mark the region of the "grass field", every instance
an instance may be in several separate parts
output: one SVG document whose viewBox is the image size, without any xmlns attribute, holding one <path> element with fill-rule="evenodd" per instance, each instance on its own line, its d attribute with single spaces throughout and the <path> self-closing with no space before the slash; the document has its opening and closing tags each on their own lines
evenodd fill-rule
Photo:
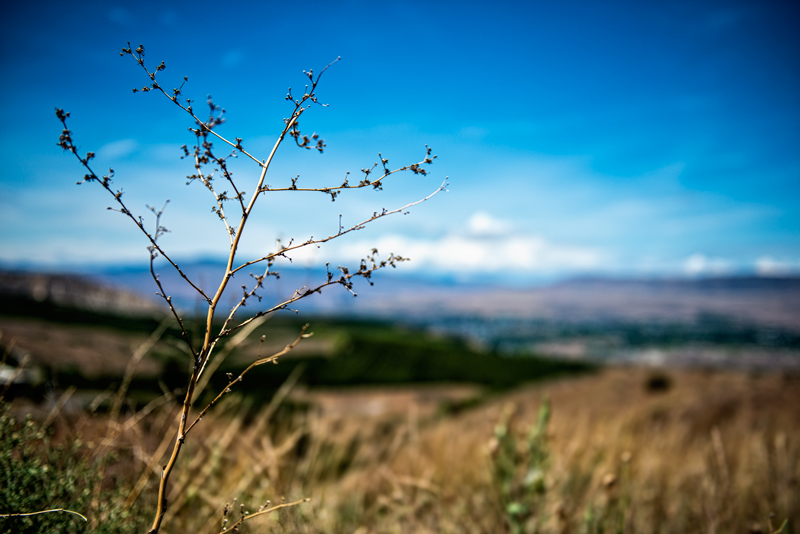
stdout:
<svg viewBox="0 0 800 534">
<path fill-rule="evenodd" d="M 249 520 L 240 527 L 245 532 L 407 533 L 567 533 L 798 532 L 800 522 L 800 376 L 789 371 L 762 372 L 610 366 L 599 369 L 564 361 L 488 353 L 461 341 L 383 323 L 318 321 L 317 335 L 295 353 L 252 374 L 206 416 L 189 438 L 169 490 L 170 507 L 162 533 L 219 533 L 226 504 L 228 525 L 265 505 L 311 499 Z M 47 321 L 36 315 L 1 317 L 6 348 L 10 334 L 37 358 L 49 381 L 41 386 L 7 392 L 2 423 L 0 514 L 64 507 L 86 515 L 87 524 L 68 513 L 0 519 L 0 532 L 144 532 L 152 518 L 155 487 L 170 444 L 179 404 L 172 390 L 180 387 L 180 355 L 167 332 L 143 360 L 118 413 L 112 406 L 128 356 L 156 323 L 85 318 L 65 320 L 57 313 Z M 267 323 L 267 352 L 296 336 L 297 321 Z M 219 371 L 238 370 L 258 353 L 257 342 L 233 351 Z M 201 408 L 222 385 L 212 381 L 197 403 Z"/>
<path fill-rule="evenodd" d="M 272 404 L 263 406 L 244 396 L 230 396 L 187 443 L 187 453 L 172 486 L 166 532 L 219 532 L 223 506 L 236 497 L 251 513 L 266 501 L 307 499 L 311 501 L 245 523 L 243 532 L 772 532 L 788 519 L 784 532 L 797 531 L 800 519 L 800 378 L 791 376 L 692 371 L 659 371 L 637 368 L 611 368 L 590 376 L 558 379 L 488 396 L 472 405 L 462 402 L 477 393 L 461 386 L 383 387 L 312 390 L 283 388 Z M 114 451 L 117 459 L 105 468 L 103 483 L 125 488 L 111 507 L 132 506 L 146 515 L 165 446 L 174 438 L 161 432 L 177 409 L 166 404 L 140 421 L 133 412 L 114 425 L 102 413 L 69 412 L 54 421 L 53 440 L 64 440 L 79 433 L 89 455 L 103 448 Z M 544 398 L 550 407 L 550 416 L 541 420 Z"/>
</svg>

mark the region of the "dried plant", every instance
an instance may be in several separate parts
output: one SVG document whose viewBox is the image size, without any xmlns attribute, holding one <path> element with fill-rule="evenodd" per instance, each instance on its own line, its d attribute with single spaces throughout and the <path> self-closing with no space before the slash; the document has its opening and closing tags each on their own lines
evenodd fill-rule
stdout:
<svg viewBox="0 0 800 534">
<path fill-rule="evenodd" d="M 243 260 L 237 256 L 242 235 L 260 197 L 276 191 L 313 192 L 328 194 L 333 202 L 345 190 L 367 188 L 382 189 L 385 181 L 394 174 L 406 171 L 421 175 L 427 174 L 424 165 L 430 165 L 436 157 L 428 146 L 421 161 L 391 169 L 386 158 L 379 154 L 380 162 L 361 170 L 363 176 L 358 182 L 350 183 L 346 177 L 341 184 L 318 188 L 299 187 L 297 177 L 284 187 L 271 187 L 264 182 L 277 150 L 288 136 L 302 149 L 323 152 L 326 144 L 316 133 L 309 136 L 301 132 L 299 118 L 314 105 L 324 107 L 316 93 L 322 75 L 338 58 L 316 74 L 311 70 L 303 72 L 308 80 L 302 95 L 296 96 L 290 88 L 285 98 L 292 109 L 266 159 L 259 159 L 244 147 L 242 138 L 236 137 L 231 140 L 219 134 L 217 130 L 225 121 L 225 111 L 208 96 L 208 118 L 201 118 L 194 107 L 195 101 L 182 96 L 186 77 L 178 88 L 166 91 L 158 76 L 166 67 L 164 61 L 151 70 L 145 63 L 145 48 L 141 45 L 134 49 L 129 42 L 119 55 L 132 58 L 144 71 L 149 79 L 148 85 L 133 89 L 133 93 L 154 91 L 162 94 L 191 117 L 194 126 L 189 129 L 195 137 L 194 146 L 181 145 L 182 159 L 193 161 L 193 173 L 187 176 L 187 184 L 198 182 L 211 193 L 214 203 L 213 211 L 226 229 L 230 242 L 228 257 L 216 291 L 207 292 L 186 274 L 158 241 L 168 230 L 162 223 L 164 208 L 158 209 L 147 206 L 156 220 L 150 230 L 143 217 L 134 213 L 123 200 L 123 191 L 113 185 L 114 169 L 101 176 L 92 169 L 93 152 L 80 153 L 67 124 L 70 114 L 58 108 L 55 112 L 63 127 L 58 145 L 75 155 L 87 173 L 79 183 L 96 182 L 114 198 L 117 207 L 108 209 L 118 212 L 132 221 L 144 235 L 149 243 L 150 271 L 160 297 L 164 300 L 180 329 L 192 361 L 180 415 L 176 423 L 174 443 L 168 460 L 161 473 L 157 508 L 150 532 L 158 532 L 168 509 L 167 486 L 188 435 L 210 407 L 240 382 L 245 372 L 254 366 L 273 361 L 313 334 L 301 332 L 296 340 L 279 353 L 256 361 L 237 377 L 231 377 L 230 383 L 205 409 L 195 412 L 193 407 L 203 375 L 214 368 L 215 348 L 220 340 L 270 314 L 287 309 L 295 302 L 314 294 L 329 286 L 340 285 L 355 295 L 352 282 L 359 276 L 369 282 L 374 271 L 393 266 L 408 259 L 391 253 L 382 260 L 375 249 L 363 259 L 355 270 L 340 266 L 336 275 L 328 269 L 327 277 L 314 287 L 299 288 L 285 301 L 263 307 L 243 320 L 235 313 L 255 299 L 261 303 L 259 292 L 268 277 L 278 275 L 272 268 L 275 260 L 307 247 L 316 247 L 354 232 L 379 219 L 398 213 L 429 199 L 447 186 L 446 181 L 426 197 L 396 209 L 376 211 L 359 223 L 348 227 L 339 226 L 338 232 L 323 238 L 310 238 L 301 242 L 290 241 L 264 256 Z M 201 340 L 195 343 L 180 313 L 156 272 L 155 259 L 163 257 L 206 304 L 205 321 Z M 254 275 L 250 287 L 242 285 L 242 298 L 224 315 L 221 326 L 214 321 L 220 314 L 222 296 L 235 274 L 254 265 L 264 270 Z M 260 169 L 259 177 L 249 197 L 229 168 L 230 160 L 242 155 Z M 258 514 L 244 516 L 225 531 L 233 528 L 246 519 L 286 506 L 264 507 Z M 218 151 L 214 143 L 223 145 L 223 152 Z M 220 181 L 226 189 L 221 191 Z"/>
</svg>

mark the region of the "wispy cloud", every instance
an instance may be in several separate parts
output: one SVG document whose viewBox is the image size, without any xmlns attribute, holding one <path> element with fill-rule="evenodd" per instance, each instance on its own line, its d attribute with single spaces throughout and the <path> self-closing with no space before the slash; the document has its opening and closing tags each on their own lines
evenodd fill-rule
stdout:
<svg viewBox="0 0 800 534">
<path fill-rule="evenodd" d="M 501 220 L 493 217 L 487 213 L 483 212 L 477 212 L 467 222 L 467 226 L 470 232 L 476 236 L 498 236 L 509 233 L 513 227 L 508 221 Z"/>
<path fill-rule="evenodd" d="M 800 260 L 788 261 L 778 260 L 769 256 L 762 256 L 757 259 L 755 263 L 755 269 L 756 273 L 762 276 L 781 276 L 800 273 Z"/>
<path fill-rule="evenodd" d="M 117 141 L 111 142 L 102 146 L 97 152 L 97 156 L 105 160 L 112 160 L 129 156 L 139 149 L 139 143 L 133 139 L 123 139 Z"/>
<path fill-rule="evenodd" d="M 333 258 L 337 261 L 350 261 L 354 258 L 362 256 L 374 247 L 383 255 L 390 253 L 399 254 L 412 260 L 403 268 L 415 271 L 430 271 L 442 274 L 477 276 L 484 274 L 506 274 L 516 277 L 533 276 L 565 272 L 583 272 L 599 268 L 605 260 L 604 254 L 598 250 L 573 245 L 552 243 L 541 237 L 515 231 L 511 222 L 495 218 L 483 211 L 472 215 L 462 227 L 464 231 L 451 233 L 435 238 L 418 238 L 397 234 L 387 235 L 372 241 L 353 241 L 324 251 L 325 258 Z M 313 262 L 324 253 L 309 250 L 301 254 L 293 255 L 294 261 Z"/>
<path fill-rule="evenodd" d="M 690 276 L 717 275 L 729 274 L 733 270 L 733 266 L 730 261 L 720 258 L 710 258 L 703 254 L 697 253 L 688 257 L 683 263 L 683 269 L 685 273 Z"/>
</svg>

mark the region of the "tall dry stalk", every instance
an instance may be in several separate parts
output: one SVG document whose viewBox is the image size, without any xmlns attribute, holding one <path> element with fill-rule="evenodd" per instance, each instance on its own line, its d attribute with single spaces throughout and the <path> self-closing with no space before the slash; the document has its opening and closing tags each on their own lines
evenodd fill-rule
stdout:
<svg viewBox="0 0 800 534">
<path fill-rule="evenodd" d="M 288 135 L 299 148 L 323 152 L 326 143 L 316 134 L 309 136 L 300 133 L 299 118 L 314 105 L 326 106 L 319 102 L 316 92 L 321 76 L 338 58 L 315 75 L 312 70 L 304 71 L 310 85 L 306 85 L 302 96 L 295 97 L 290 89 L 285 98 L 292 107 L 291 115 L 283 120 L 283 126 L 267 158 L 260 160 L 244 148 L 242 138 L 226 139 L 215 130 L 225 121 L 223 109 L 208 98 L 209 116 L 204 120 L 196 115 L 192 99 L 181 99 L 186 76 L 179 88 L 166 92 L 156 76 L 167 67 L 163 61 L 151 71 L 145 64 L 145 51 L 142 45 L 134 49 L 128 44 L 119 55 L 132 57 L 145 72 L 151 82 L 134 92 L 159 92 L 188 114 L 195 123 L 190 130 L 195 136 L 195 146 L 182 145 L 183 157 L 194 161 L 194 173 L 188 177 L 189 182 L 199 181 L 213 196 L 215 213 L 225 227 L 230 241 L 230 250 L 217 288 L 213 293 L 205 291 L 187 275 L 159 244 L 159 238 L 168 231 L 161 223 L 164 210 L 148 207 L 155 217 L 155 229 L 149 232 L 142 217 L 134 214 L 123 201 L 123 192 L 112 187 L 113 169 L 101 178 L 91 167 L 93 151 L 81 156 L 67 127 L 68 112 L 56 108 L 56 114 L 63 126 L 58 145 L 75 155 L 87 172 L 80 183 L 96 182 L 113 196 L 118 207 L 114 209 L 131 220 L 148 239 L 150 256 L 150 271 L 158 290 L 178 324 L 192 360 L 192 366 L 170 456 L 161 473 L 157 508 L 150 533 L 158 532 L 168 509 L 167 486 L 188 435 L 210 407 L 240 381 L 245 372 L 255 366 L 274 361 L 310 335 L 303 331 L 294 342 L 277 354 L 256 361 L 235 379 L 204 409 L 192 418 L 192 408 L 198 385 L 206 370 L 214 368 L 212 357 L 218 342 L 227 336 L 248 326 L 255 320 L 280 310 L 329 286 L 338 284 L 353 292 L 353 278 L 360 277 L 369 280 L 373 272 L 406 260 L 393 254 L 382 260 L 375 249 L 362 260 L 357 271 L 339 266 L 340 274 L 336 276 L 328 270 L 327 279 L 312 288 L 300 288 L 288 299 L 261 310 L 242 320 L 236 319 L 235 314 L 252 298 L 262 299 L 257 293 L 269 276 L 277 274 L 270 269 L 276 259 L 306 247 L 318 246 L 363 228 L 368 224 L 392 214 L 403 213 L 409 208 L 427 200 L 445 188 L 446 181 L 427 197 L 397 209 L 375 212 L 360 223 L 345 228 L 340 225 L 337 234 L 296 243 L 292 241 L 261 257 L 243 261 L 236 258 L 241 238 L 259 197 L 274 191 L 319 192 L 330 196 L 332 201 L 344 190 L 368 187 L 381 189 L 385 180 L 393 174 L 404 171 L 426 175 L 423 165 L 432 163 L 435 158 L 427 146 L 423 160 L 394 169 L 388 167 L 388 160 L 379 153 L 380 163 L 363 170 L 363 180 L 351 185 L 346 178 L 341 184 L 319 188 L 302 188 L 297 185 L 298 178 L 293 178 L 290 186 L 273 188 L 264 183 L 275 154 Z M 205 322 L 201 343 L 195 346 L 180 314 L 156 273 L 154 260 L 162 256 L 206 303 Z M 228 312 L 219 328 L 214 325 L 222 296 L 235 273 L 257 264 L 266 265 L 263 274 L 255 276 L 252 288 L 243 287 L 243 296 Z M 248 201 L 241 184 L 237 184 L 228 168 L 228 158 L 244 155 L 261 169 Z M 234 193 L 217 192 L 213 180 L 219 172 Z M 215 141 L 222 142 L 230 152 L 219 157 L 214 148 Z M 226 213 L 226 203 L 233 204 L 236 216 Z M 370 178 L 376 171 L 381 174 L 377 179 Z"/>
</svg>

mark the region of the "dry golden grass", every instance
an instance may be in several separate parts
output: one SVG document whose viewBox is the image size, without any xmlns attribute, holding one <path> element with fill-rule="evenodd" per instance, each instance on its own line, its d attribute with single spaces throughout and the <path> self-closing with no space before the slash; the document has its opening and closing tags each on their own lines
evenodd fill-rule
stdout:
<svg viewBox="0 0 800 534">
<path fill-rule="evenodd" d="M 320 508 L 356 509 L 353 525 L 322 524 L 322 531 L 349 531 L 360 522 L 370 532 L 499 532 L 505 529 L 505 514 L 490 475 L 489 442 L 495 425 L 509 405 L 514 407 L 512 426 L 523 434 L 536 420 L 541 398 L 550 397 L 553 413 L 547 436 L 551 459 L 546 475 L 546 490 L 536 522 L 543 532 L 722 532 L 768 530 L 767 519 L 774 513 L 776 523 L 788 518 L 798 528 L 800 495 L 800 380 L 775 375 L 759 377 L 728 373 L 670 372 L 670 389 L 656 393 L 645 388 L 654 371 L 627 368 L 607 370 L 600 375 L 525 388 L 462 415 L 421 424 L 408 417 L 405 442 L 390 459 L 368 461 L 332 486 L 310 488 Z"/>
<path fill-rule="evenodd" d="M 233 394 L 200 424 L 169 490 L 170 508 L 163 532 L 219 533 L 223 504 L 239 500 L 228 518 L 237 519 L 241 502 L 252 514 L 270 498 L 273 504 L 310 497 L 311 501 L 244 523 L 244 532 L 489 533 L 514 531 L 493 470 L 492 440 L 499 421 L 506 421 L 516 442 L 521 477 L 539 473 L 544 479 L 540 493 L 522 495 L 535 507 L 517 523 L 517 532 L 766 532 L 777 529 L 787 518 L 794 532 L 800 525 L 800 377 L 682 370 L 662 371 L 640 368 L 611 368 L 595 375 L 528 386 L 487 400 L 478 406 L 450 415 L 434 408 L 443 398 L 462 398 L 476 391 L 454 388 L 400 388 L 291 393 L 287 386 L 268 407 L 258 407 Z M 177 412 L 164 409 L 146 425 L 134 424 L 114 443 L 122 462 L 115 472 L 128 474 L 147 499 L 172 437 L 160 435 Z M 544 398 L 549 398 L 553 411 L 546 433 L 547 461 L 536 463 L 525 457 L 525 439 Z M 83 423 L 83 434 L 101 443 L 104 421 L 101 416 Z"/>
</svg>

